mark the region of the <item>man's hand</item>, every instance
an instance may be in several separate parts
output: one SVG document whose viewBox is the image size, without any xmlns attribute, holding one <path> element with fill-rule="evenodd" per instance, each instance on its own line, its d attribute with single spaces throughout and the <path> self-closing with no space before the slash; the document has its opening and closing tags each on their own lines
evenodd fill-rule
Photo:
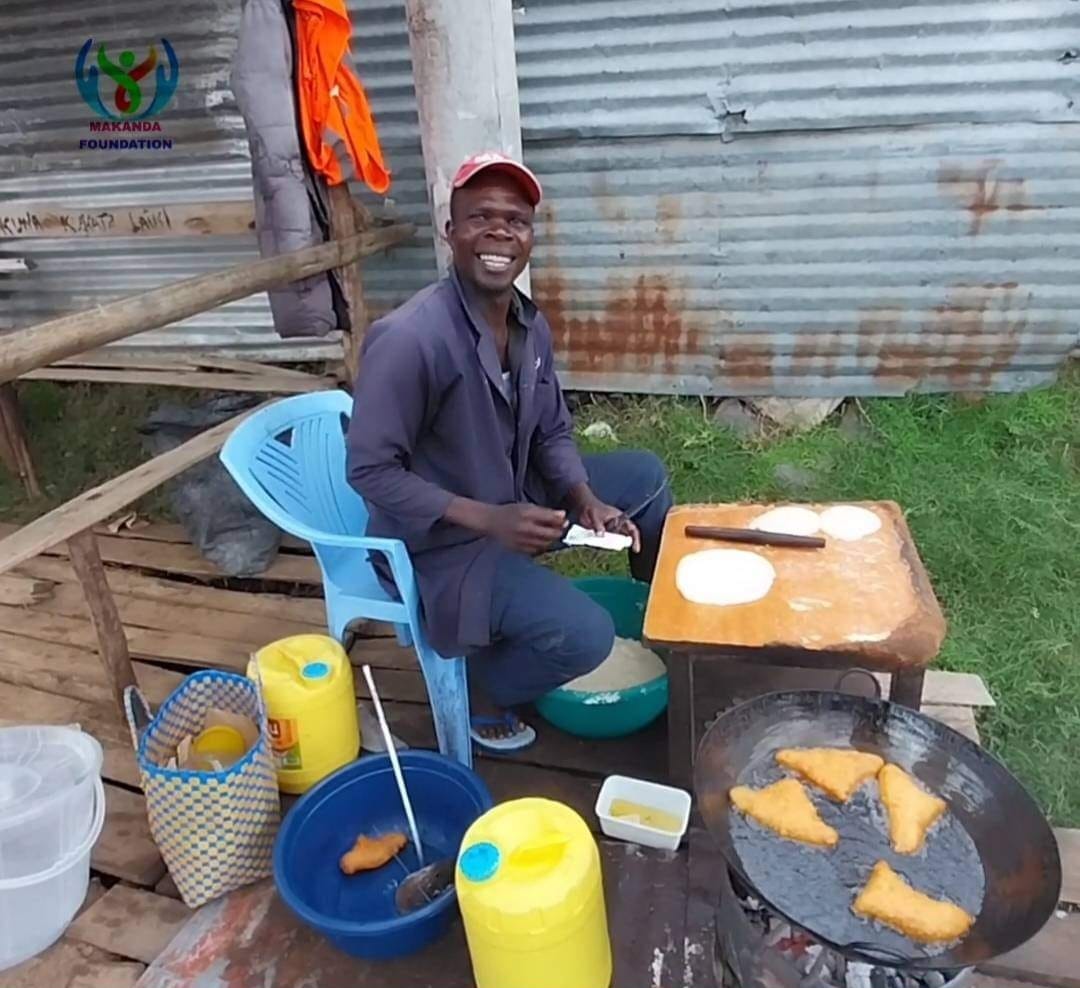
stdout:
<svg viewBox="0 0 1080 988">
<path fill-rule="evenodd" d="M 610 531 L 628 535 L 633 539 L 632 551 L 636 553 L 640 551 L 640 534 L 635 524 L 623 515 L 620 510 L 601 501 L 590 491 L 582 499 L 578 507 L 579 524 L 583 527 L 598 533 Z"/>
<path fill-rule="evenodd" d="M 497 540 L 512 551 L 532 556 L 540 554 L 551 548 L 562 536 L 566 520 L 565 512 L 539 507 L 531 504 L 513 503 L 488 507 L 484 528 L 485 534 Z"/>
</svg>

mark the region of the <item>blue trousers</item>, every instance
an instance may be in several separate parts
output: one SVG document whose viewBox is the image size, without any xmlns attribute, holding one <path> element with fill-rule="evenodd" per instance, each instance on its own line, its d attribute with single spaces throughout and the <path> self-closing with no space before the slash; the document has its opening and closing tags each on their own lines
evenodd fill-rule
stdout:
<svg viewBox="0 0 1080 988">
<path fill-rule="evenodd" d="M 491 644 L 468 656 L 469 677 L 491 701 L 503 708 L 527 703 L 597 667 L 610 653 L 615 635 L 610 615 L 566 579 L 529 557 L 506 550 L 498 562 L 492 599 Z M 667 477 L 662 463 L 653 453 L 642 451 L 621 451 L 608 454 L 583 457 L 591 488 L 601 500 L 622 510 L 632 510 L 659 487 Z M 630 556 L 631 573 L 637 580 L 652 581 L 664 520 L 673 500 L 667 489 L 644 511 L 633 519 L 641 532 L 642 552 Z"/>
</svg>

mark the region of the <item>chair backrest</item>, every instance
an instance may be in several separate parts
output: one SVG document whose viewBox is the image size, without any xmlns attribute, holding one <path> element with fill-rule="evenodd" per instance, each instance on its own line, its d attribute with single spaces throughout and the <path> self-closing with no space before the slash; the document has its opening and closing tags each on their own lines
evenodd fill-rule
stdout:
<svg viewBox="0 0 1080 988">
<path fill-rule="evenodd" d="M 253 504 L 283 530 L 317 544 L 319 532 L 337 535 L 364 536 L 369 515 L 362 499 L 347 483 L 345 433 L 351 409 L 351 398 L 342 391 L 328 391 L 286 398 L 252 415 L 232 433 L 221 451 L 221 461 Z"/>
</svg>

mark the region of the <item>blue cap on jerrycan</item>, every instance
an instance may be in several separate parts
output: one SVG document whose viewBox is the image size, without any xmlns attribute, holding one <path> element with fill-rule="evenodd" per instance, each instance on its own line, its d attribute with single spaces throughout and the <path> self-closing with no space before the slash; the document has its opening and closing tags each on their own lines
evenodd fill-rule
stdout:
<svg viewBox="0 0 1080 988">
<path fill-rule="evenodd" d="M 465 878 L 474 883 L 479 883 L 487 881 L 495 875 L 501 862 L 501 856 L 499 850 L 492 842 L 481 842 L 468 847 L 462 852 L 459 863 L 460 868 Z"/>
</svg>

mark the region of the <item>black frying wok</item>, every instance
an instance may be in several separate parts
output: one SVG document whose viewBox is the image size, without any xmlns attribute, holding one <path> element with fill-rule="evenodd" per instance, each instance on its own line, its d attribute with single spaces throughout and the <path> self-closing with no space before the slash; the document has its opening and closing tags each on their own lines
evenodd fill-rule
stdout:
<svg viewBox="0 0 1080 988">
<path fill-rule="evenodd" d="M 952 969 L 978 964 L 1015 948 L 1038 932 L 1056 908 L 1061 888 L 1061 865 L 1053 832 L 1034 800 L 999 761 L 963 735 L 907 707 L 843 693 L 805 690 L 759 696 L 726 712 L 710 727 L 699 748 L 695 768 L 695 793 L 706 824 L 733 869 L 765 904 L 827 945 L 855 960 L 901 967 Z M 728 793 L 735 784 L 764 785 L 782 777 L 773 756 L 784 747 L 850 747 L 878 754 L 914 775 L 927 789 L 948 800 L 950 811 L 930 834 L 923 855 L 905 856 L 892 853 L 875 785 L 866 786 L 843 808 L 807 787 L 825 820 L 840 831 L 840 845 L 828 852 L 781 839 L 730 811 Z M 886 859 L 919 890 L 955 901 L 978 917 L 968 936 L 936 955 L 895 932 L 855 917 L 849 907 L 876 860 Z"/>
</svg>

